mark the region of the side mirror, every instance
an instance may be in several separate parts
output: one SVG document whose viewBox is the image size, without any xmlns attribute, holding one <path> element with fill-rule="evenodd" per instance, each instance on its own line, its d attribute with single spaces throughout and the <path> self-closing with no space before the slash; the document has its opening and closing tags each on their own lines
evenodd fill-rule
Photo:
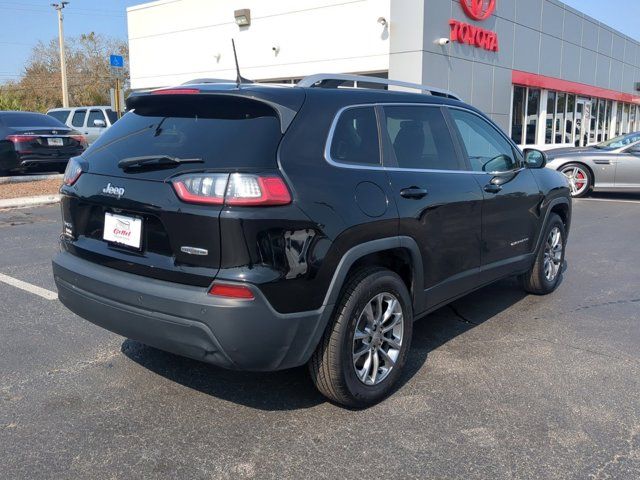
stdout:
<svg viewBox="0 0 640 480">
<path fill-rule="evenodd" d="M 95 121 L 94 119 L 93 126 L 96 127 L 100 128 L 104 128 L 106 127 L 106 123 L 104 120 L 96 119 Z"/>
<path fill-rule="evenodd" d="M 526 168 L 535 169 L 545 168 L 547 162 L 547 158 L 546 154 L 542 151 L 536 149 L 528 148 L 523 150 L 525 163 Z"/>
</svg>

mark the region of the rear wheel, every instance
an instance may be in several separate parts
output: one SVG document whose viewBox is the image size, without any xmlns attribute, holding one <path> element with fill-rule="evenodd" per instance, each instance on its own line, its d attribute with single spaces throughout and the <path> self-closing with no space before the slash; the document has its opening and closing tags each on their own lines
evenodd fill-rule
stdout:
<svg viewBox="0 0 640 480">
<path fill-rule="evenodd" d="M 569 181 L 571 192 L 571 196 L 575 198 L 579 198 L 587 195 L 589 192 L 593 184 L 593 178 L 588 168 L 581 164 L 572 163 L 563 166 L 560 170 Z"/>
<path fill-rule="evenodd" d="M 320 392 L 334 402 L 350 407 L 365 407 L 380 401 L 391 392 L 402 372 L 411 341 L 413 317 L 410 295 L 402 279 L 391 270 L 375 267 L 359 271 L 349 282 L 328 328 L 309 364 L 309 368 L 313 381 Z"/>
<path fill-rule="evenodd" d="M 524 287 L 527 292 L 539 295 L 544 295 L 553 292 L 557 287 L 560 281 L 564 261 L 566 241 L 565 225 L 557 214 L 552 213 L 544 231 L 541 244 L 532 269 L 522 277 Z"/>
</svg>

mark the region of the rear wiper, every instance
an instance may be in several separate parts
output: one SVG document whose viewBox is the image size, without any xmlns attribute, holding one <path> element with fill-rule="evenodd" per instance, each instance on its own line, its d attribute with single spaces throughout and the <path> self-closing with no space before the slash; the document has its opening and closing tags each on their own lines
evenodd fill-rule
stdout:
<svg viewBox="0 0 640 480">
<path fill-rule="evenodd" d="M 123 169 L 142 168 L 152 168 L 156 167 L 163 168 L 169 166 L 176 166 L 185 163 L 203 163 L 204 161 L 200 158 L 180 158 L 167 155 L 151 155 L 147 156 L 142 156 L 126 158 L 119 161 L 117 166 Z"/>
</svg>

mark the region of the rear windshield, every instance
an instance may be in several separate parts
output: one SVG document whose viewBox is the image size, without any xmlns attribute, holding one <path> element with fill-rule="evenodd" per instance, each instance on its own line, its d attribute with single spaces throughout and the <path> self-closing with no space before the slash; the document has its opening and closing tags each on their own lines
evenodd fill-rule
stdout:
<svg viewBox="0 0 640 480">
<path fill-rule="evenodd" d="M 67 118 L 68 118 L 69 112 L 68 110 L 61 110 L 57 111 L 51 111 L 46 114 L 54 118 L 63 123 L 66 122 Z"/>
<path fill-rule="evenodd" d="M 59 127 L 66 126 L 51 116 L 43 114 L 23 112 L 8 112 L 0 114 L 0 119 L 5 126 L 12 127 Z"/>
<path fill-rule="evenodd" d="M 276 152 L 281 136 L 279 119 L 272 108 L 260 102 L 243 98 L 218 96 L 207 98 L 203 95 L 168 95 L 139 99 L 136 108 L 126 114 L 101 136 L 83 156 L 89 162 L 92 171 L 115 174 L 123 172 L 116 166 L 119 160 L 131 157 L 161 155 L 183 158 L 199 158 L 203 160 L 203 168 L 268 167 L 273 169 L 276 165 Z"/>
</svg>

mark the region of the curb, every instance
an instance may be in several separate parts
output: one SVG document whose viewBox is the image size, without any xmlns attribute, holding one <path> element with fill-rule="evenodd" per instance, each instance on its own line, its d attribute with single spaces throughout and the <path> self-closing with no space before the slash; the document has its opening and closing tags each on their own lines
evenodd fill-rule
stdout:
<svg viewBox="0 0 640 480">
<path fill-rule="evenodd" d="M 61 179 L 65 176 L 62 174 L 51 174 L 49 175 L 42 175 L 20 176 L 12 176 L 0 177 L 0 185 L 3 184 L 19 183 L 45 180 L 54 179 Z"/>
<path fill-rule="evenodd" d="M 13 208 L 25 207 L 58 203 L 60 200 L 60 195 L 45 195 L 28 197 L 24 197 L 0 200 L 0 209 Z"/>
</svg>

